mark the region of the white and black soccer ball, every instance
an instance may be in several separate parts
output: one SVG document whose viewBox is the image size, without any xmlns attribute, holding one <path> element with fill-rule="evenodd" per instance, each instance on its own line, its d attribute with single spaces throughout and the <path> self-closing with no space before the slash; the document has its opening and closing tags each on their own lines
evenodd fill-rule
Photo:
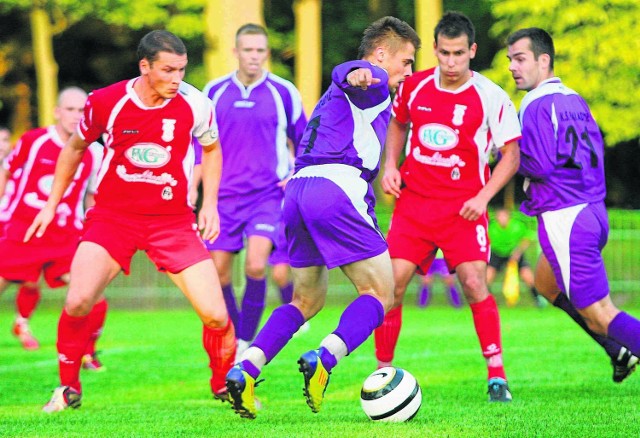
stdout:
<svg viewBox="0 0 640 438">
<path fill-rule="evenodd" d="M 374 421 L 393 422 L 402 422 L 412 419 L 417 413 L 420 408 L 422 400 L 421 388 L 413 375 L 404 369 L 393 367 L 384 367 L 370 374 L 363 384 L 360 397 L 362 409 L 369 418 Z"/>
</svg>

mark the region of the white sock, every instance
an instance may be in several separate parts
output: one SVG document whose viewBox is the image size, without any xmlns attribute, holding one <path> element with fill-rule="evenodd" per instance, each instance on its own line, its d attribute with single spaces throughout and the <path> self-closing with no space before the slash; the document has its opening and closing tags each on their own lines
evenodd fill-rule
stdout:
<svg viewBox="0 0 640 438">
<path fill-rule="evenodd" d="M 347 355 L 348 351 L 347 346 L 341 338 L 336 335 L 332 333 L 322 340 L 320 346 L 325 348 L 339 361 Z"/>
<path fill-rule="evenodd" d="M 241 361 L 246 360 L 250 361 L 254 366 L 260 370 L 263 368 L 267 361 L 266 357 L 263 351 L 257 347 L 250 347 L 242 354 L 241 358 L 237 362 Z"/>
</svg>

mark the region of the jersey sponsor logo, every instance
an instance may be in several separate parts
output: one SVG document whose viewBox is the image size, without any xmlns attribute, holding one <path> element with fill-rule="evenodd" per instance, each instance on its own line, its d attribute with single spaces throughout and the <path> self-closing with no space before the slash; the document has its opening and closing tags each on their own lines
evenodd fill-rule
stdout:
<svg viewBox="0 0 640 438">
<path fill-rule="evenodd" d="M 174 139 L 174 135 L 176 120 L 174 119 L 162 119 L 162 132 L 163 130 L 162 137 L 161 137 L 163 141 L 168 142 L 172 141 Z"/>
<path fill-rule="evenodd" d="M 122 134 L 126 135 L 131 134 L 138 134 L 139 132 L 138 130 L 134 129 L 124 129 L 123 131 L 122 129 Z"/>
<path fill-rule="evenodd" d="M 459 143 L 458 134 L 448 126 L 436 123 L 430 123 L 420 127 L 418 133 L 419 141 L 426 147 L 433 150 L 440 151 L 448 150 L 453 148 Z"/>
<path fill-rule="evenodd" d="M 422 106 L 419 105 L 417 108 L 418 112 L 419 111 L 431 112 L 433 108 Z"/>
<path fill-rule="evenodd" d="M 456 104 L 454 108 L 452 123 L 456 126 L 461 126 L 463 123 L 463 118 L 467 109 L 467 106 L 463 105 Z"/>
<path fill-rule="evenodd" d="M 432 156 L 422 155 L 419 147 L 415 147 L 412 154 L 415 160 L 421 163 L 434 166 L 451 168 L 456 166 L 460 167 L 464 167 L 466 164 L 458 155 L 454 154 L 449 157 L 443 157 L 441 153 L 439 152 L 434 153 Z"/>
<path fill-rule="evenodd" d="M 126 182 L 143 182 L 158 185 L 163 185 L 168 184 L 171 186 L 177 186 L 177 180 L 169 173 L 165 172 L 160 175 L 155 175 L 151 170 L 146 170 L 141 173 L 128 173 L 124 165 L 118 165 L 116 169 L 117 175 Z"/>
<path fill-rule="evenodd" d="M 252 108 L 255 106 L 255 102 L 243 100 L 238 100 L 240 101 L 235 101 L 233 105 L 234 105 L 235 108 Z"/>
<path fill-rule="evenodd" d="M 138 167 L 149 168 L 158 168 L 163 166 L 169 162 L 171 158 L 171 153 L 166 149 L 159 145 L 152 143 L 138 143 L 126 150 L 125 155 L 130 162 Z"/>
<path fill-rule="evenodd" d="M 48 165 L 52 165 L 55 164 L 55 161 L 47 158 L 42 158 L 38 161 L 42 164 Z"/>
</svg>

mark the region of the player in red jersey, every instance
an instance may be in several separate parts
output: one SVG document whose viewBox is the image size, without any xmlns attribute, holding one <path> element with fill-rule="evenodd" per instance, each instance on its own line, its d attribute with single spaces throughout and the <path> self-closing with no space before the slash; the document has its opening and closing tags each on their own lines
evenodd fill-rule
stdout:
<svg viewBox="0 0 640 438">
<path fill-rule="evenodd" d="M 217 192 L 222 161 L 217 128 L 211 103 L 199 90 L 183 81 L 187 62 L 186 48 L 180 39 L 167 31 L 156 30 L 144 35 L 138 47 L 140 76 L 90 93 L 79 128 L 60 153 L 50 198 L 25 235 L 25 241 L 41 238 L 54 217 L 56 209 L 90 143 L 102 136 L 105 142 L 105 157 L 99 172 L 94 207 L 88 212 L 84 232 L 71 266 L 71 280 L 64 309 L 60 318 L 58 334 L 60 384 L 43 410 L 51 412 L 80 407 L 82 389 L 79 378 L 80 360 L 90 336 L 86 316 L 94 303 L 101 298 L 107 285 L 122 271 L 129 273 L 131 259 L 137 250 L 144 250 L 160 271 L 165 271 L 190 301 L 203 323 L 203 343 L 209 357 L 212 374 L 210 385 L 216 399 L 227 399 L 225 376 L 235 356 L 235 332 L 226 310 L 216 270 L 202 239 L 213 240 L 218 236 Z M 194 150 L 190 143 L 194 136 L 203 147 L 202 168 L 203 199 L 197 223 L 187 196 L 194 163 Z"/>
<path fill-rule="evenodd" d="M 486 284 L 486 268 L 490 252 L 487 230 L 488 220 L 486 211 L 488 202 L 508 182 L 518 169 L 520 128 L 515 109 L 507 94 L 491 81 L 470 69 L 470 61 L 476 54 L 475 31 L 470 19 L 460 13 L 448 12 L 441 19 L 434 31 L 434 49 L 439 65 L 429 70 L 415 73 L 402 84 L 395 98 L 386 144 L 386 164 L 382 182 L 383 191 L 398 197 L 388 236 L 388 242 L 395 278 L 395 304 L 375 334 L 378 365 L 385 366 L 391 363 L 401 326 L 401 306 L 406 288 L 417 268 L 423 273 L 427 272 L 438 248 L 442 249 L 449 270 L 457 273 L 466 298 L 470 305 L 483 356 L 487 359 L 490 401 L 511 401 L 503 365 L 499 315 L 496 303 Z M 502 157 L 491 176 L 488 164 L 489 155 L 493 147 L 500 149 Z M 397 168 L 410 123 L 410 150 L 401 168 Z"/>
<path fill-rule="evenodd" d="M 54 114 L 57 124 L 28 131 L 18 141 L 15 148 L 6 160 L 0 173 L 0 196 L 7 195 L 0 211 L 0 222 L 5 232 L 0 240 L 0 253 L 12 255 L 0 259 L 0 292 L 4 291 L 11 282 L 21 283 L 15 300 L 18 313 L 12 331 L 26 350 L 39 349 L 39 343 L 31 333 L 28 322 L 40 299 L 38 280 L 41 274 L 50 287 L 60 287 L 67 284 L 71 261 L 80 237 L 86 204 L 93 204 L 92 192 L 88 188 L 90 180 L 96 174 L 100 157 L 100 149 L 92 148 L 84 158 L 73 180 L 73 186 L 66 192 L 58 209 L 56 220 L 50 233 L 41 239 L 24 244 L 22 240 L 25 232 L 45 202 L 50 192 L 56 161 L 65 142 L 75 130 L 80 119 L 88 95 L 78 87 L 69 87 L 60 92 Z M 107 308 L 106 301 L 100 301 L 89 314 L 94 330 L 84 358 L 85 366 L 95 370 L 103 368 L 95 356 L 95 343 L 101 332 Z"/>
</svg>

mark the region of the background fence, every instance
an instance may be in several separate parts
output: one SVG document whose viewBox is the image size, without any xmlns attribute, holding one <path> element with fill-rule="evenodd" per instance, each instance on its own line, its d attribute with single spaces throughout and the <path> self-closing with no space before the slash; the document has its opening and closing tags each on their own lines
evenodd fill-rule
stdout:
<svg viewBox="0 0 640 438">
<path fill-rule="evenodd" d="M 610 231 L 609 242 L 604 252 L 613 298 L 617 304 L 634 303 L 640 304 L 640 236 L 640 211 L 618 210 L 609 210 Z M 159 273 L 143 252 L 138 252 L 134 258 L 130 276 L 119 275 L 107 289 L 106 294 L 111 306 L 125 308 L 168 308 L 189 306 L 188 302 L 165 274 Z M 329 291 L 328 303 L 342 303 L 352 300 L 356 291 L 339 269 L 335 269 L 329 272 Z M 44 289 L 42 305 L 60 306 L 64 299 L 65 288 L 52 290 Z M 243 269 L 244 258 L 242 252 L 236 259 L 234 267 L 234 284 L 236 291 L 243 291 L 245 283 Z M 279 303 L 279 294 L 276 287 L 269 280 L 268 303 L 273 304 Z M 12 288 L 0 298 L 0 305 L 11 307 L 16 288 Z M 492 288 L 497 300 L 502 303 L 503 299 L 500 293 L 502 279 L 500 274 L 496 280 Z M 530 262 L 534 264 L 540 250 L 538 245 L 534 244 L 529 248 L 527 255 Z M 386 230 L 388 226 L 389 212 L 383 211 L 378 214 L 381 229 Z M 516 214 L 517 216 L 535 230 L 536 224 L 535 219 Z M 407 302 L 413 299 L 418 288 L 418 281 L 407 292 Z M 441 286 L 438 281 L 434 289 L 435 295 L 434 303 L 446 303 L 445 299 L 436 297 Z M 533 302 L 525 297 L 526 293 L 523 287 L 521 305 L 529 305 Z"/>
</svg>

